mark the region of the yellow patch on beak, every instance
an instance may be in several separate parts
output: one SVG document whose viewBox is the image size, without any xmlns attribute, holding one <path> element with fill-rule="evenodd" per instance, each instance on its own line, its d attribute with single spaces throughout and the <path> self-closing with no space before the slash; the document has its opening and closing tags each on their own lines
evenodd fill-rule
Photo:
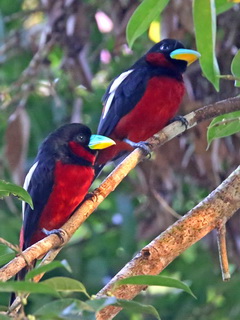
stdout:
<svg viewBox="0 0 240 320">
<path fill-rule="evenodd" d="M 90 141 L 88 145 L 90 149 L 97 150 L 104 149 L 116 144 L 113 140 L 107 137 L 99 135 L 92 135 L 90 139 Z"/>
<path fill-rule="evenodd" d="M 200 53 L 194 50 L 184 49 L 177 49 L 173 51 L 172 51 L 170 55 L 171 58 L 173 59 L 186 61 L 188 64 L 189 65 L 201 57 Z"/>
</svg>

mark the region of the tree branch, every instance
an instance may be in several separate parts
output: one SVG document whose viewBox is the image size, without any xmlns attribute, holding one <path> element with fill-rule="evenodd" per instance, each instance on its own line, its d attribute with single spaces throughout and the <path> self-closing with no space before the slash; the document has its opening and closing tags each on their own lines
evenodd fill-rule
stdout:
<svg viewBox="0 0 240 320">
<path fill-rule="evenodd" d="M 240 207 L 240 165 L 224 182 L 199 204 L 188 213 L 176 222 L 144 248 L 97 294 L 98 298 L 108 295 L 113 295 L 117 298 L 130 300 L 134 298 L 141 290 L 146 289 L 146 286 L 132 285 L 122 285 L 114 288 L 116 281 L 130 276 L 139 275 L 157 275 L 178 256 L 189 247 L 220 225 L 222 221 L 226 222 Z M 110 320 L 122 309 L 118 307 L 110 306 L 101 310 L 97 315 L 97 320 Z"/>
<path fill-rule="evenodd" d="M 91 199 L 85 201 L 65 224 L 62 228 L 63 232 L 64 244 L 68 242 L 71 237 L 79 227 L 108 195 L 113 191 L 124 178 L 144 157 L 142 153 L 141 149 L 135 149 L 103 182 L 100 187 L 95 190 Z M 26 265 L 26 260 L 30 262 L 42 256 L 52 249 L 62 245 L 61 241 L 58 236 L 53 234 L 45 238 L 27 249 L 23 252 L 25 260 L 22 255 L 15 258 L 6 265 L 0 269 L 0 281 L 6 281 L 12 277 Z M 236 97 L 209 105 L 192 112 L 186 116 L 186 118 L 189 124 L 188 128 L 190 128 L 205 120 L 210 119 L 219 115 L 235 111 L 240 110 L 240 98 Z M 153 150 L 185 131 L 185 127 L 179 122 L 174 122 L 165 128 L 153 137 L 148 140 L 151 150 Z"/>
</svg>

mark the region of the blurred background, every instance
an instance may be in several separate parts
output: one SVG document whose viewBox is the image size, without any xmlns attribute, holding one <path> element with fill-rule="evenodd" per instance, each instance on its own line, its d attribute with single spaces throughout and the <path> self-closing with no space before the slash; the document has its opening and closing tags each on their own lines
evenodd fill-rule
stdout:
<svg viewBox="0 0 240 320">
<path fill-rule="evenodd" d="M 21 185 L 26 173 L 33 163 L 39 145 L 49 132 L 66 122 L 83 122 L 96 132 L 102 107 L 101 98 L 109 82 L 133 63 L 153 45 L 147 32 L 136 41 L 132 50 L 127 46 L 125 32 L 128 20 L 139 4 L 136 0 L 101 1 L 95 0 L 38 0 L 1 0 L 0 11 L 0 178 Z M 93 295 L 132 258 L 137 251 L 198 203 L 225 179 L 240 162 L 240 140 L 238 135 L 214 141 L 207 150 L 206 132 L 209 122 L 204 122 L 161 148 L 150 159 L 141 163 L 102 204 L 77 232 L 58 258 L 67 260 L 72 269 L 72 275 L 60 269 L 46 275 L 65 275 L 81 280 Z M 239 218 L 236 214 L 227 225 L 230 266 L 232 274 L 231 282 L 223 284 L 219 265 L 215 233 L 211 234 L 188 250 L 171 264 L 162 274 L 184 280 L 190 285 L 198 300 L 176 289 L 151 288 L 138 297 L 138 301 L 154 305 L 164 320 L 181 319 L 203 319 L 216 320 L 239 319 L 240 314 L 239 259 Z M 179 113 L 183 115 L 205 104 L 235 96 L 239 93 L 231 81 L 221 80 L 219 93 L 203 76 L 198 63 L 194 63 L 184 75 L 187 91 Z M 160 19 L 161 38 L 175 38 L 183 42 L 187 48 L 195 49 L 194 31 L 190 0 L 170 1 Z M 226 11 L 218 15 L 217 43 L 216 52 L 222 74 L 229 74 L 231 61 L 240 45 L 240 33 L 239 4 Z M 0 202 L 0 236 L 17 245 L 21 221 L 21 205 L 18 200 L 9 197 Z M 27 309 L 30 313 L 51 298 L 34 295 L 29 298 Z M 152 318 L 141 315 L 121 313 L 115 319 L 143 320 Z M 107 167 L 94 184 L 96 188 L 113 167 Z M 0 245 L 1 263 L 6 262 L 7 249 Z M 8 305 L 8 295 L 0 293 L 1 305 Z"/>
</svg>

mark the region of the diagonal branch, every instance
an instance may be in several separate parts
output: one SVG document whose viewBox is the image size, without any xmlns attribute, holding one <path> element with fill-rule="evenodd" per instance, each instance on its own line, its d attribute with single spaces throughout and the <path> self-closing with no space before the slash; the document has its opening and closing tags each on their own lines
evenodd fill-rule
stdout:
<svg viewBox="0 0 240 320">
<path fill-rule="evenodd" d="M 65 224 L 62 228 L 63 232 L 64 244 L 69 241 L 70 238 L 79 227 L 108 195 L 112 192 L 130 171 L 143 159 L 143 155 L 141 149 L 135 149 L 103 182 L 100 187 L 95 190 L 91 199 L 85 201 Z M 47 237 L 25 250 L 24 252 L 25 260 L 22 256 L 18 256 L 11 261 L 6 265 L 0 269 L 0 281 L 5 281 L 11 278 L 25 266 L 26 266 L 26 260 L 30 262 L 42 256 L 52 249 L 62 245 L 61 240 L 54 234 Z M 188 128 L 190 128 L 205 120 L 210 119 L 219 115 L 235 111 L 240 110 L 240 98 L 236 97 L 222 101 L 206 106 L 188 114 L 186 118 L 189 124 Z M 148 140 L 151 146 L 151 150 L 153 150 L 185 131 L 185 127 L 179 122 L 174 122 L 165 128 L 153 137 Z"/>
<path fill-rule="evenodd" d="M 240 165 L 224 182 L 199 204 L 179 220 L 172 225 L 165 231 L 144 248 L 97 294 L 98 298 L 109 295 L 113 295 L 117 298 L 131 300 L 140 292 L 147 286 L 131 285 L 122 285 L 114 288 L 116 281 L 130 276 L 141 275 L 157 275 L 178 256 L 189 247 L 209 233 L 211 231 L 219 226 L 223 220 L 224 224 L 240 207 Z M 100 311 L 97 315 L 97 320 L 110 320 L 122 309 L 114 306 L 109 306 Z"/>
</svg>

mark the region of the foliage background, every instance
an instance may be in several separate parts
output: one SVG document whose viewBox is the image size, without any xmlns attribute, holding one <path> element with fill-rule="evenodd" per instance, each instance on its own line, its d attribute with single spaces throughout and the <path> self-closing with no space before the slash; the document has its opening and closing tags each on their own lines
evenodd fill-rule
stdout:
<svg viewBox="0 0 240 320">
<path fill-rule="evenodd" d="M 119 0 L 114 2 L 91 0 L 82 1 L 72 0 L 41 1 L 23 0 L 13 1 L 1 0 L 0 25 L 0 89 L 1 93 L 0 122 L 0 174 L 3 179 L 21 184 L 25 174 L 33 162 L 39 144 L 49 132 L 66 122 L 83 122 L 96 131 L 101 109 L 101 98 L 110 80 L 128 67 L 151 47 L 152 43 L 146 31 L 133 45 L 134 54 L 126 45 L 125 29 L 131 15 L 138 5 L 138 1 Z M 169 143 L 153 155 L 152 159 L 144 161 L 103 203 L 95 214 L 83 225 L 57 259 L 66 259 L 72 268 L 72 273 L 58 269 L 46 276 L 64 275 L 70 276 L 83 282 L 91 294 L 96 293 L 139 249 L 177 219 L 170 213 L 169 204 L 180 216 L 193 207 L 223 180 L 239 162 L 239 134 L 213 142 L 207 151 L 206 130 L 209 123 L 203 123 L 196 128 Z M 154 305 L 164 320 L 177 319 L 239 319 L 240 309 L 238 298 L 240 294 L 239 284 L 239 219 L 236 215 L 228 224 L 230 257 L 233 276 L 230 283 L 222 283 L 218 262 L 215 235 L 213 234 L 194 246 L 173 262 L 162 274 L 188 281 L 198 300 L 175 289 L 151 288 L 136 299 Z M 221 80 L 219 93 L 203 76 L 199 64 L 195 63 L 188 70 L 185 77 L 187 91 L 180 113 L 184 114 L 201 105 L 234 96 L 239 92 L 230 81 Z M 217 33 L 216 52 L 221 74 L 229 74 L 232 58 L 240 46 L 239 29 L 239 4 L 217 15 Z M 190 0 L 170 1 L 161 17 L 161 37 L 178 38 L 189 48 L 195 48 L 193 25 Z M 21 225 L 20 203 L 16 199 L 6 198 L 0 205 L 0 236 L 13 243 L 18 243 L 18 236 Z M 49 296 L 31 295 L 26 311 L 31 313 L 50 300 Z M 46 54 L 40 55 L 39 61 L 24 73 L 40 44 Z M 103 19 L 96 23 L 96 12 L 105 12 L 111 19 L 108 30 L 101 30 L 109 22 Z M 127 319 L 151 319 L 147 315 L 127 314 Z M 8 295 L 0 293 L 1 305 L 8 305 Z M 115 319 L 126 319 L 126 313 L 120 313 Z M 226 1 L 218 0 L 216 6 L 226 5 Z M 94 183 L 96 187 L 103 178 L 104 174 Z M 1 245 L 3 263 L 5 250 Z"/>
</svg>

